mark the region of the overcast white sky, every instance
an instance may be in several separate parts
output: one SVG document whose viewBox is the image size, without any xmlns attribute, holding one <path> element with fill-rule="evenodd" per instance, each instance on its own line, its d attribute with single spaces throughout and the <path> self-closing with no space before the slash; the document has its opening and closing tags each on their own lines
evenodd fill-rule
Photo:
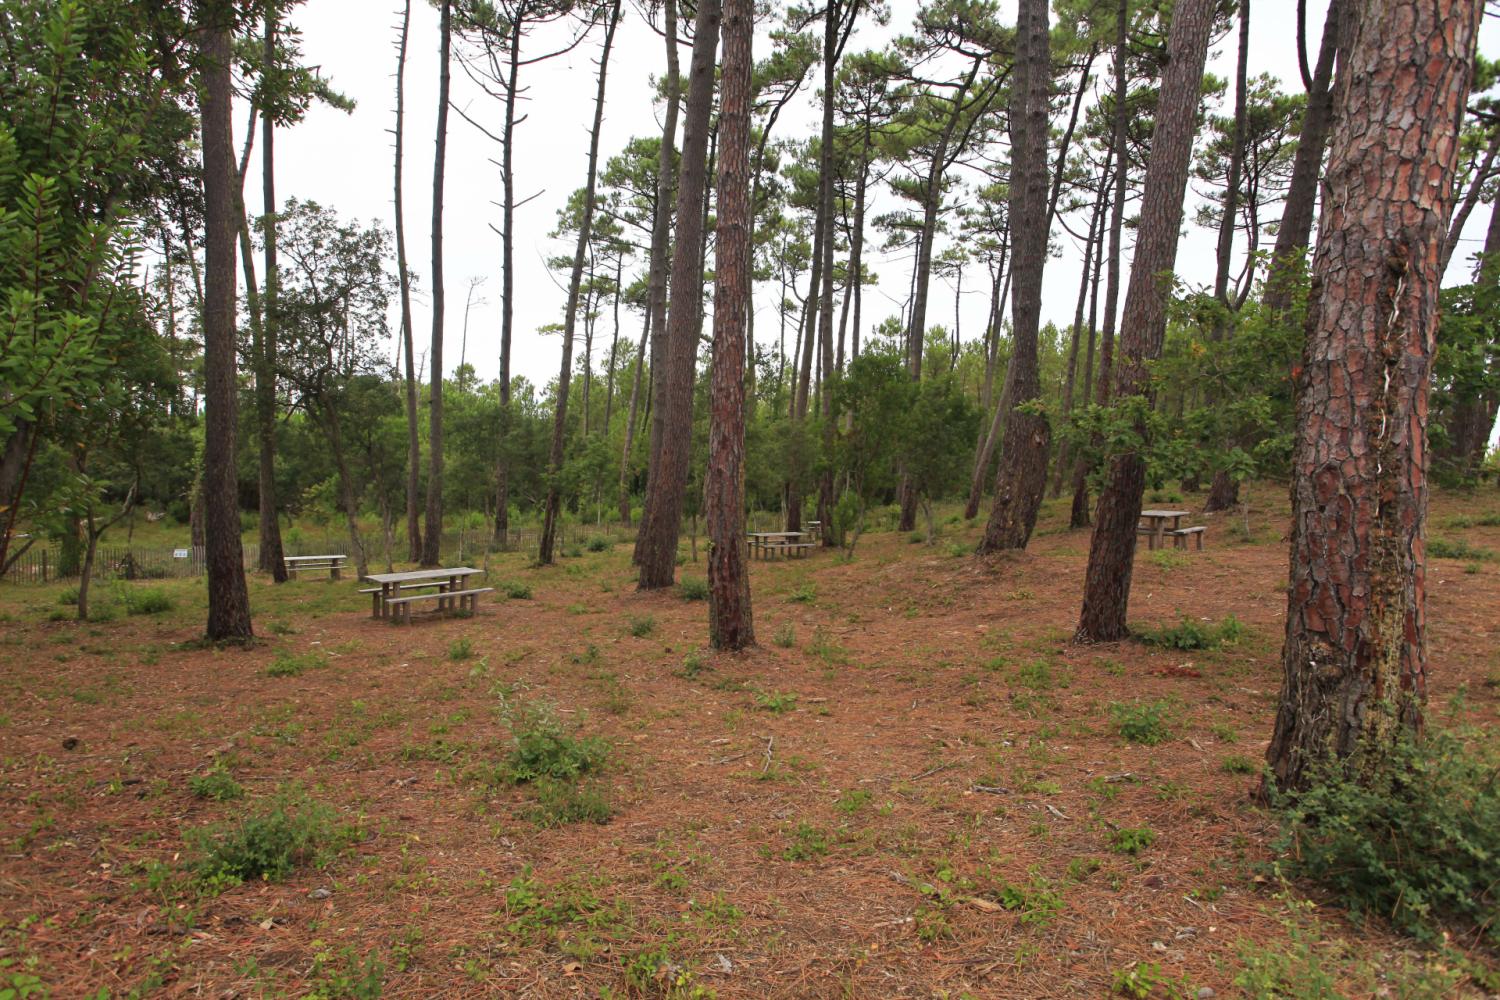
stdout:
<svg viewBox="0 0 1500 1000">
<path fill-rule="evenodd" d="M 278 194 L 333 206 L 341 215 L 392 224 L 392 148 L 395 42 L 399 0 L 310 0 L 295 13 L 308 63 L 319 65 L 335 86 L 359 103 L 352 115 L 318 106 L 299 127 L 277 134 Z M 516 130 L 517 197 L 537 196 L 517 212 L 514 371 L 542 385 L 557 373 L 559 338 L 538 335 L 537 328 L 560 320 L 566 295 L 545 269 L 544 258 L 572 250 L 547 237 L 569 192 L 583 185 L 600 32 L 571 53 L 525 70 L 529 119 Z M 498 146 L 456 115 L 450 115 L 445 222 L 446 317 L 445 362 L 450 371 L 459 362 L 469 278 L 487 277 L 471 315 L 463 355 L 484 380 L 497 375 L 499 343 L 499 238 L 490 227 L 499 223 Z M 426 288 L 429 263 L 432 157 L 436 113 L 438 16 L 427 0 L 414 0 L 407 72 L 406 227 L 410 261 L 424 282 L 414 318 L 418 345 L 428 341 L 431 325 Z M 628 3 L 610 67 L 601 161 L 636 135 L 659 134 L 650 81 L 664 62 L 662 41 Z M 1295 0 L 1254 0 L 1249 71 L 1273 73 L 1289 91 L 1300 89 L 1294 44 Z M 1042 319 L 1071 323 L 1082 252 L 1059 230 L 1063 251 L 1047 267 Z M 883 283 L 865 291 L 866 329 L 900 309 L 909 277 L 909 262 L 875 261 Z M 1212 280 L 1213 236 L 1192 226 L 1178 253 L 1178 272 L 1191 283 Z M 452 101 L 496 132 L 501 109 L 455 68 Z M 865 26 L 850 43 L 849 51 L 878 46 L 895 32 L 908 30 L 916 9 L 915 0 L 891 0 L 891 26 Z M 962 327 L 966 340 L 981 333 L 988 308 L 980 266 L 966 277 Z M 778 136 L 807 135 L 816 126 L 808 89 L 777 126 Z M 1480 244 L 1490 211 L 1483 206 L 1470 218 L 1466 243 L 1454 257 L 1455 277 Z M 929 323 L 951 324 L 953 287 L 935 278 Z M 774 342 L 773 290 L 762 287 L 756 332 L 762 345 Z M 1211 52 L 1209 71 L 1232 77 L 1234 39 L 1232 33 Z M 1325 2 L 1310 3 L 1308 31 L 1314 59 Z M 1491 54 L 1500 51 L 1500 27 L 1487 17 L 1480 47 Z M 555 45 L 560 33 L 543 30 L 527 43 L 537 51 Z M 258 175 L 246 183 L 248 210 L 260 212 Z M 639 336 L 639 317 L 629 312 L 622 321 L 631 339 Z M 1014 21 L 1014 0 L 1001 0 L 1006 21 Z M 764 35 L 757 37 L 756 58 L 770 50 Z M 1188 219 L 1200 200 L 1189 192 Z"/>
</svg>

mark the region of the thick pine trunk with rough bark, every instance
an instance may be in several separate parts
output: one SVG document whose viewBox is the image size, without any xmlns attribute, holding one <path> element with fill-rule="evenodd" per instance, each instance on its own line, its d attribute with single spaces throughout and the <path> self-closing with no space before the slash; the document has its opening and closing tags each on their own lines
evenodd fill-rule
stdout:
<svg viewBox="0 0 1500 1000">
<path fill-rule="evenodd" d="M 394 216 L 401 312 L 401 332 L 404 357 L 404 399 L 407 427 L 406 520 L 408 559 L 414 562 L 420 560 L 422 549 L 420 512 L 420 443 L 418 419 L 418 392 L 414 353 L 414 341 L 410 295 L 410 274 L 407 257 L 404 222 L 403 162 L 404 158 L 404 77 L 410 18 L 410 0 L 405 1 L 397 49 L 398 53 L 396 80 L 396 125 L 394 135 Z"/>
<path fill-rule="evenodd" d="M 1267 750 L 1270 778 L 1281 788 L 1303 788 L 1317 762 L 1388 749 L 1402 729 L 1420 731 L 1426 678 L 1425 555 L 1427 404 L 1437 324 L 1441 252 L 1482 4 L 1477 0 L 1371 0 L 1362 7 L 1339 97 L 1339 117 L 1332 136 L 1306 329 L 1308 337 L 1299 379 L 1292 491 L 1293 520 L 1283 680 L 1274 735 Z"/>
<path fill-rule="evenodd" d="M 1051 438 L 1050 420 L 1033 406 L 1041 394 L 1038 346 L 1043 271 L 1047 250 L 1049 210 L 1047 152 L 1051 65 L 1048 22 L 1048 0 L 1020 0 L 1016 34 L 1016 56 L 1011 85 L 1012 160 L 1009 205 L 1009 218 L 1014 249 L 1012 265 L 1012 354 L 1008 376 L 1010 395 L 992 511 L 978 550 L 981 555 L 1009 549 L 1024 549 L 1032 533 L 1045 489 Z"/>
<path fill-rule="evenodd" d="M 443 206 L 450 82 L 451 22 L 451 0 L 443 0 L 441 7 L 439 85 L 432 196 L 431 245 L 432 329 L 429 359 L 430 373 L 429 408 L 429 467 L 425 511 L 425 527 L 420 563 L 425 567 L 436 567 L 441 561 L 443 502 L 443 408 L 442 404 L 444 315 L 445 293 L 443 267 Z"/>
<path fill-rule="evenodd" d="M 703 202 L 707 187 L 707 155 L 720 15 L 719 0 L 701 0 L 696 16 L 687 105 L 685 110 L 681 173 L 676 194 L 676 230 L 670 278 L 671 300 L 666 322 L 664 370 L 656 377 L 663 383 L 657 402 L 660 430 L 659 451 L 648 478 L 648 496 L 637 543 L 638 583 L 643 590 L 672 586 L 691 446 L 692 394 L 701 321 Z"/>
<path fill-rule="evenodd" d="M 1214 0 L 1179 0 L 1173 11 L 1167 57 L 1146 175 L 1135 251 L 1120 331 L 1120 356 L 1115 362 L 1113 398 L 1117 401 L 1149 394 L 1148 362 L 1159 356 L 1164 337 L 1171 273 L 1174 268 L 1198 110 L 1200 89 L 1213 14 Z M 1084 602 L 1075 640 L 1083 642 L 1117 641 L 1128 636 L 1127 609 L 1145 475 L 1145 456 L 1132 453 L 1113 457 L 1098 505 L 1086 577 Z"/>
<path fill-rule="evenodd" d="M 751 276 L 749 165 L 753 0 L 727 0 L 724 12 L 717 219 L 716 286 L 710 404 L 709 457 L 705 488 L 709 545 L 707 563 L 710 644 L 716 649 L 737 650 L 755 644 L 744 525 L 745 467 L 745 339 Z"/>
<path fill-rule="evenodd" d="M 542 526 L 539 543 L 538 562 L 544 565 L 552 564 L 561 503 L 561 485 L 559 481 L 563 462 L 568 398 L 571 379 L 572 351 L 579 308 L 580 289 L 591 235 L 596 202 L 596 184 L 599 140 L 606 94 L 608 66 L 620 14 L 619 0 L 615 1 L 609 13 L 599 66 L 594 117 L 592 125 L 584 203 L 570 279 L 563 334 L 562 356 L 555 408 Z"/>
<path fill-rule="evenodd" d="M 236 465 L 237 396 L 235 332 L 236 264 L 236 173 L 232 151 L 231 4 L 221 2 L 204 5 L 202 28 L 201 114 L 204 200 L 205 272 L 203 304 L 205 413 L 203 496 L 208 602 L 206 637 L 212 642 L 249 640 L 253 635 L 241 544 Z"/>
</svg>

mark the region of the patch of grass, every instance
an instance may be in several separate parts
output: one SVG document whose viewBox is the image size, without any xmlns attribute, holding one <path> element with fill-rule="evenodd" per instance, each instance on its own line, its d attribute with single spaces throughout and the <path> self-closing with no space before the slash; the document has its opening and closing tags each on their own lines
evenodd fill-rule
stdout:
<svg viewBox="0 0 1500 1000">
<path fill-rule="evenodd" d="M 683 678 L 692 679 L 711 669 L 706 655 L 700 650 L 695 649 L 689 652 L 684 658 L 682 668 L 677 674 Z"/>
<path fill-rule="evenodd" d="M 530 600 L 533 596 L 531 587 L 526 583 L 519 581 L 507 581 L 499 583 L 499 588 L 509 600 Z"/>
<path fill-rule="evenodd" d="M 792 648 L 795 644 L 795 629 L 792 623 L 785 623 L 777 628 L 773 636 L 773 643 L 780 648 Z"/>
<path fill-rule="evenodd" d="M 811 604 L 815 602 L 817 597 L 815 585 L 809 582 L 801 585 L 791 592 L 788 596 L 788 600 L 795 603 Z"/>
<path fill-rule="evenodd" d="M 1452 540 L 1432 537 L 1427 540 L 1427 556 L 1434 558 L 1476 561 L 1492 561 L 1498 557 L 1494 551 L 1473 545 L 1464 539 Z"/>
<path fill-rule="evenodd" d="M 172 610 L 175 606 L 175 602 L 165 590 L 160 588 L 149 588 L 141 589 L 129 588 L 124 591 L 124 603 L 128 615 L 146 615 L 162 613 Z"/>
<path fill-rule="evenodd" d="M 642 638 L 649 636 L 656 630 L 656 621 L 653 616 L 646 615 L 644 616 L 634 616 L 629 619 L 627 627 L 630 634 L 635 637 Z"/>
<path fill-rule="evenodd" d="M 698 578 L 684 576 L 677 585 L 679 596 L 686 601 L 699 601 L 706 600 L 710 591 L 706 581 Z"/>
<path fill-rule="evenodd" d="M 222 762 L 218 762 L 206 774 L 189 777 L 189 789 L 194 796 L 198 798 L 222 802 L 232 801 L 242 798 L 245 794 L 244 788 L 234 779 Z"/>
<path fill-rule="evenodd" d="M 549 829 L 578 823 L 604 824 L 612 817 L 612 807 L 607 793 L 599 782 L 579 782 L 543 777 L 535 782 L 536 802 L 528 814 L 529 818 L 540 827 Z"/>
<path fill-rule="evenodd" d="M 322 668 L 327 665 L 327 658 L 325 654 L 316 651 L 298 654 L 283 650 L 278 652 L 266 669 L 265 674 L 270 677 L 280 677 L 297 676 L 309 670 Z"/>
<path fill-rule="evenodd" d="M 1110 714 L 1118 733 L 1128 742 L 1150 746 L 1158 745 L 1171 738 L 1172 734 L 1167 721 L 1170 713 L 1170 704 L 1162 699 L 1149 702 L 1136 702 L 1132 704 L 1112 703 L 1109 707 Z"/>
<path fill-rule="evenodd" d="M 1186 565 L 1190 562 L 1190 557 L 1184 552 L 1172 549 L 1163 548 L 1151 552 L 1148 558 L 1153 565 L 1164 571 L 1172 571 Z"/>
<path fill-rule="evenodd" d="M 842 793 L 835 802 L 835 808 L 846 815 L 851 816 L 858 812 L 872 800 L 872 793 L 864 789 L 855 789 Z"/>
<path fill-rule="evenodd" d="M 1249 775 L 1258 773 L 1260 769 L 1256 762 L 1243 755 L 1228 755 L 1220 761 L 1220 770 L 1227 774 Z"/>
<path fill-rule="evenodd" d="M 1157 838 L 1156 832 L 1148 828 L 1133 828 L 1125 827 L 1112 831 L 1109 843 L 1110 849 L 1116 852 L 1133 856 L 1138 855 L 1144 850 L 1152 845 Z"/>
<path fill-rule="evenodd" d="M 781 853 L 782 860 L 791 861 L 807 861 L 826 855 L 830 849 L 829 837 L 827 831 L 805 822 L 799 822 L 791 832 L 790 841 Z"/>
<path fill-rule="evenodd" d="M 595 535 L 591 537 L 588 541 L 586 546 L 588 551 L 596 553 L 608 551 L 612 547 L 612 543 L 610 539 L 604 536 Z"/>
<path fill-rule="evenodd" d="M 1321 882 L 1340 895 L 1354 914 L 1382 914 L 1402 930 L 1429 943 L 1440 938 L 1445 923 L 1478 928 L 1492 945 L 1500 942 L 1495 887 L 1500 884 L 1500 790 L 1495 779 L 1500 755 L 1481 745 L 1469 746 L 1450 732 L 1428 732 L 1420 745 L 1404 735 L 1393 747 L 1350 764 L 1328 764 L 1315 770 L 1308 791 L 1275 796 L 1274 802 L 1283 812 L 1283 828 L 1275 847 L 1286 854 L 1283 864 L 1290 874 Z"/>
<path fill-rule="evenodd" d="M 1232 644 L 1245 634 L 1245 627 L 1235 616 L 1229 615 L 1216 625 L 1210 624 L 1206 625 L 1185 615 L 1177 625 L 1138 629 L 1133 632 L 1134 636 L 1143 643 L 1164 648 L 1180 650 L 1210 650 L 1226 644 Z"/>
<path fill-rule="evenodd" d="M 343 821 L 335 808 L 317 801 L 299 786 L 288 784 L 234 822 L 190 832 L 189 839 L 199 855 L 193 866 L 197 881 L 209 887 L 220 887 L 258 879 L 277 882 L 301 866 L 323 867 L 361 837 L 358 826 Z"/>
<path fill-rule="evenodd" d="M 767 692 L 760 692 L 756 698 L 757 707 L 773 714 L 784 714 L 795 708 L 799 696 L 795 693 Z"/>
<path fill-rule="evenodd" d="M 467 637 L 461 637 L 449 645 L 447 653 L 449 661 L 463 661 L 471 658 L 474 652 L 471 640 Z"/>
</svg>

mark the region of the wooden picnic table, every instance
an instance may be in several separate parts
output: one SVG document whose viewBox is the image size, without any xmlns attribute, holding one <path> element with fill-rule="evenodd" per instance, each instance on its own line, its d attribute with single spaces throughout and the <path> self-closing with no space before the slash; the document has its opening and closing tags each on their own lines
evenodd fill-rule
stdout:
<svg viewBox="0 0 1500 1000">
<path fill-rule="evenodd" d="M 441 595 L 461 590 L 465 579 L 484 571 L 466 567 L 439 568 L 390 573 L 369 574 L 365 579 L 380 586 L 369 591 L 372 595 L 372 618 L 388 618 L 391 613 L 389 602 L 403 590 L 420 589 L 432 587 L 438 590 L 436 597 L 439 610 L 449 610 L 453 601 Z"/>
<path fill-rule="evenodd" d="M 340 579 L 343 566 L 347 558 L 347 554 L 325 554 L 323 555 L 293 556 L 283 556 L 283 562 L 289 574 L 294 575 L 300 570 L 317 569 L 328 569 L 330 573 L 330 579 Z"/>
<path fill-rule="evenodd" d="M 1148 548 L 1153 550 L 1162 544 L 1168 531 L 1179 531 L 1181 519 L 1191 512 L 1183 510 L 1145 509 L 1140 514 L 1141 522 L 1137 532 L 1148 535 Z"/>
<path fill-rule="evenodd" d="M 804 551 L 812 545 L 801 540 L 810 534 L 802 531 L 775 531 L 771 532 L 752 532 L 747 535 L 752 555 L 758 552 L 767 558 L 777 552 Z"/>
</svg>

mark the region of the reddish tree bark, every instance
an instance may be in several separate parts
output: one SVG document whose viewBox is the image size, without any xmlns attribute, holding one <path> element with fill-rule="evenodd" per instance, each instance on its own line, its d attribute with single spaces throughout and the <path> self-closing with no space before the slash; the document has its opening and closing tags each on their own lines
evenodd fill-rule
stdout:
<svg viewBox="0 0 1500 1000">
<path fill-rule="evenodd" d="M 410 275 L 405 240 L 403 179 L 405 98 L 404 77 L 410 22 L 410 0 L 405 1 L 397 48 L 398 54 L 396 81 L 396 121 L 394 133 L 394 219 L 401 312 L 401 331 L 404 360 L 404 401 L 407 425 L 406 519 L 409 561 L 420 560 L 422 548 L 420 511 L 420 447 L 418 417 L 418 391 L 416 379 L 412 317 L 410 298 Z"/>
<path fill-rule="evenodd" d="M 1149 395 L 1148 362 L 1159 356 L 1165 333 L 1167 301 L 1176 254 L 1199 103 L 1199 95 L 1214 6 L 1213 0 L 1180 0 L 1173 11 L 1166 64 L 1144 187 L 1137 241 L 1120 333 L 1120 357 L 1115 361 L 1114 400 Z M 1099 501 L 1086 578 L 1084 599 L 1076 642 L 1115 641 L 1127 636 L 1126 616 L 1145 473 L 1145 457 L 1134 453 L 1114 457 Z M 1136 430 L 1144 437 L 1143 421 Z"/>
<path fill-rule="evenodd" d="M 1292 491 L 1293 519 L 1283 681 L 1275 730 L 1267 755 L 1273 781 L 1282 788 L 1305 787 L 1317 762 L 1387 748 L 1401 730 L 1419 731 L 1425 690 L 1425 542 L 1428 393 L 1437 326 L 1440 258 L 1482 4 L 1477 0 L 1369 0 L 1362 9 L 1340 93 L 1306 324 L 1308 338 L 1299 380 Z"/>
<path fill-rule="evenodd" d="M 203 305 L 205 420 L 203 495 L 208 602 L 206 637 L 210 642 L 245 641 L 253 637 L 240 534 L 236 462 L 237 398 L 235 333 L 237 181 L 232 145 L 231 4 L 222 2 L 202 6 L 201 114 L 204 202 L 205 268 Z"/>
<path fill-rule="evenodd" d="M 701 0 L 696 17 L 688 97 L 685 110 L 681 170 L 676 199 L 676 230 L 670 282 L 672 292 L 664 334 L 666 339 L 663 370 L 653 377 L 664 380 L 656 404 L 660 423 L 659 448 L 649 472 L 647 498 L 635 554 L 639 566 L 638 585 L 643 589 L 665 588 L 673 583 L 691 444 L 692 392 L 701 319 L 703 200 L 707 185 L 707 152 L 721 11 L 718 0 Z"/>
<path fill-rule="evenodd" d="M 709 636 L 714 649 L 738 650 L 755 643 L 744 530 L 745 340 L 751 278 L 749 153 L 753 16 L 753 0 L 727 0 L 724 11 L 720 110 L 716 284 L 710 406 L 709 459 L 705 485 L 708 534 Z"/>
<path fill-rule="evenodd" d="M 445 293 L 443 266 L 443 211 L 448 112 L 451 74 L 451 0 L 442 0 L 440 16 L 440 46 L 439 87 L 432 198 L 431 244 L 432 328 L 429 359 L 430 373 L 429 408 L 429 468 L 425 509 L 425 530 L 420 562 L 423 567 L 436 567 L 441 560 L 443 496 L 443 349 Z"/>
<path fill-rule="evenodd" d="M 1014 250 L 1012 265 L 1012 355 L 1008 374 L 1009 406 L 995 488 L 994 505 L 978 550 L 980 555 L 1008 549 L 1024 549 L 1033 529 L 1045 489 L 1052 430 L 1047 415 L 1032 408 L 1041 395 L 1038 343 L 1043 272 L 1047 251 L 1049 212 L 1047 154 L 1051 64 L 1048 24 L 1048 0 L 1019 0 L 1010 113 L 1012 141 L 1009 218 Z"/>
</svg>

